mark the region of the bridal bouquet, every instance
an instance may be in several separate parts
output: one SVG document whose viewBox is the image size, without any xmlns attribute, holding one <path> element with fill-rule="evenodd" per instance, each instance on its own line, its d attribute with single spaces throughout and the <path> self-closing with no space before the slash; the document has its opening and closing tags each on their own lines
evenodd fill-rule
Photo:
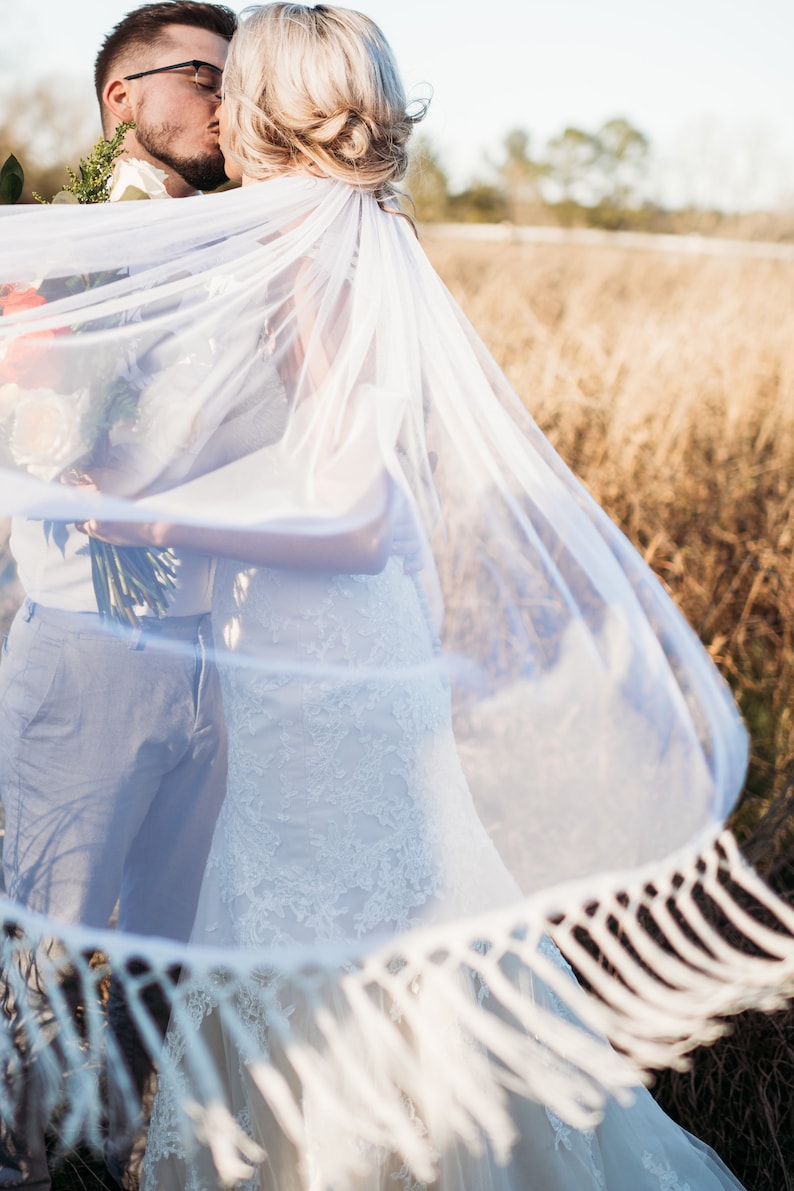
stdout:
<svg viewBox="0 0 794 1191">
<path fill-rule="evenodd" d="M 47 387 L 30 387 L 26 384 L 44 345 L 40 340 L 53 337 L 53 332 L 39 332 L 14 342 L 0 361 L 0 431 L 0 439 L 14 464 L 49 482 L 58 478 L 69 484 L 89 483 L 95 470 L 113 466 L 113 433 L 135 431 L 140 394 L 122 378 L 66 393 Z M 104 617 L 134 627 L 138 624 L 136 608 L 146 608 L 150 614 L 163 615 L 175 583 L 173 557 L 169 551 L 134 547 L 121 547 L 89 538 L 93 586 L 99 612 Z M 35 290 L 5 286 L 0 289 L 0 315 L 42 304 Z M 41 380 L 41 368 L 35 378 Z"/>
<path fill-rule="evenodd" d="M 112 431 L 135 423 L 140 393 L 122 377 L 98 377 L 98 384 L 65 394 L 50 386 L 58 385 L 58 361 L 45 354 L 57 332 L 39 330 L 10 343 L 0 361 L 0 427 L 6 429 L 7 450 L 16 465 L 47 481 L 60 477 L 68 483 L 91 483 L 92 471 L 112 466 Z M 138 625 L 137 607 L 156 615 L 164 614 L 176 581 L 172 552 L 141 547 L 119 547 L 89 537 L 93 587 L 100 616 L 134 627 Z M 53 202 L 91 203 L 112 200 L 168 197 L 163 182 L 166 174 L 145 162 L 118 161 L 129 124 L 121 124 L 110 141 L 100 140 L 86 159 L 80 161 L 79 174 L 69 168 L 70 182 L 54 197 Z M 39 306 L 48 300 L 35 287 L 10 284 L 0 287 L 0 317 Z M 114 279 L 106 274 L 73 278 L 73 287 L 86 290 Z"/>
</svg>

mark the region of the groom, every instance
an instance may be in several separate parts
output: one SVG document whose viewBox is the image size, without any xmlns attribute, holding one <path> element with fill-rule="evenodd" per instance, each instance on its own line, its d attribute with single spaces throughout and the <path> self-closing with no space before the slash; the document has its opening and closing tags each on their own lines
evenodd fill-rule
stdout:
<svg viewBox="0 0 794 1191">
<path fill-rule="evenodd" d="M 132 120 L 136 125 L 125 138 L 125 156 L 148 162 L 166 172 L 166 187 L 171 197 L 187 197 L 215 189 L 227 181 L 219 141 L 218 111 L 222 71 L 230 39 L 236 26 L 236 15 L 224 6 L 190 0 L 163 0 L 140 7 L 127 15 L 106 37 L 95 62 L 95 86 L 102 117 L 103 133 L 109 140 L 119 123 Z"/>
<path fill-rule="evenodd" d="M 182 553 L 178 560 L 178 587 L 164 620 L 142 617 L 141 630 L 106 630 L 96 610 L 86 538 L 69 525 L 14 519 L 10 543 L 26 598 L 4 643 L 0 677 L 0 794 L 7 814 L 3 866 L 8 895 L 20 904 L 58 919 L 103 928 L 117 903 L 121 930 L 187 940 L 214 824 L 225 791 L 226 749 L 217 673 L 209 660 L 212 560 Z M 166 0 L 131 11 L 106 37 L 96 60 L 96 86 L 105 137 L 123 120 L 136 123 L 125 139 L 125 153 L 165 171 L 168 194 L 181 199 L 218 186 L 226 180 L 217 136 L 220 78 L 237 17 L 223 6 L 186 0 Z M 35 1104 L 22 1105 L 15 1121 L 0 1121 L 0 1188 L 19 1186 L 50 1188 L 44 1144 L 45 1120 Z M 120 991 L 112 988 L 110 1016 L 137 1085 L 151 1084 L 151 1070 L 124 1012 Z M 127 1189 L 137 1185 L 144 1138 L 137 1137 L 132 1152 L 108 1154 L 113 1176 Z M 55 1034 L 43 1003 L 41 1025 Z"/>
</svg>

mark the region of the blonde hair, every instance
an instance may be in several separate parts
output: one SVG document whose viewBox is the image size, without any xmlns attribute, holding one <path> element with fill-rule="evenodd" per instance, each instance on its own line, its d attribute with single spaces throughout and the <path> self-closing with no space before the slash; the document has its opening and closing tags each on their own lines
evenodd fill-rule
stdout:
<svg viewBox="0 0 794 1191">
<path fill-rule="evenodd" d="M 272 3 L 250 11 L 232 40 L 224 74 L 224 102 L 227 108 L 231 155 L 246 175 L 261 180 L 277 173 L 300 172 L 337 179 L 372 192 L 382 205 L 395 197 L 394 185 L 404 174 L 408 164 L 407 144 L 414 125 L 425 113 L 407 114 L 405 95 L 391 49 L 379 28 L 365 15 L 352 10 L 321 5 L 312 8 L 292 3 Z"/>
</svg>

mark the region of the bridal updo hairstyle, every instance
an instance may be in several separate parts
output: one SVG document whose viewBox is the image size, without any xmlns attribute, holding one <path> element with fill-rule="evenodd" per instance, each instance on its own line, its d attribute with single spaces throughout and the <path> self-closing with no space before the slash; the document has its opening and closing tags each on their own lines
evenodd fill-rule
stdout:
<svg viewBox="0 0 794 1191">
<path fill-rule="evenodd" d="M 311 7 L 288 3 L 273 3 L 254 10 L 240 25 L 232 41 L 224 73 L 223 91 L 229 129 L 231 155 L 247 176 L 261 180 L 285 172 L 299 172 L 336 179 L 373 193 L 381 203 L 394 199 L 394 184 L 405 174 L 408 162 L 407 145 L 414 124 L 424 115 L 424 109 L 414 115 L 406 112 L 406 98 L 391 49 L 379 28 L 367 16 L 352 10 L 322 5 Z"/>
</svg>

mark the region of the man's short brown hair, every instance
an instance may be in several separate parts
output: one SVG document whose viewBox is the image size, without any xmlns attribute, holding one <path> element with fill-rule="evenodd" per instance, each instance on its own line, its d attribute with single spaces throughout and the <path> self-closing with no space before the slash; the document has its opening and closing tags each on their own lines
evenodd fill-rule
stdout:
<svg viewBox="0 0 794 1191">
<path fill-rule="evenodd" d="M 238 24 L 236 14 L 226 6 L 197 0 L 160 0 L 131 11 L 107 35 L 98 53 L 95 64 L 95 86 L 98 100 L 101 108 L 103 89 L 115 65 L 121 57 L 131 51 L 144 50 L 160 44 L 166 39 L 165 30 L 169 25 L 179 25 L 207 30 L 230 41 Z"/>
</svg>

